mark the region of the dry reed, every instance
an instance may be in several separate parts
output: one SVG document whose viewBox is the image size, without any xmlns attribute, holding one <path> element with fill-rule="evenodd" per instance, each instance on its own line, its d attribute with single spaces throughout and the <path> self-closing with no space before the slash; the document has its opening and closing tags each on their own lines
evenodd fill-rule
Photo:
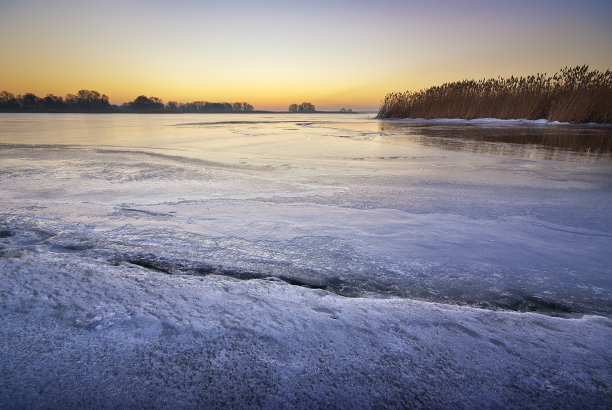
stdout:
<svg viewBox="0 0 612 410">
<path fill-rule="evenodd" d="M 517 77 L 476 80 L 466 80 L 448 83 L 415 92 L 410 91 L 391 93 L 385 97 L 378 114 L 378 118 L 460 118 L 464 119 L 485 118 L 512 119 L 546 119 L 550 121 L 612 123 L 612 70 L 601 72 L 596 70 L 590 71 L 587 65 L 565 68 L 551 77 L 544 74 L 538 74 L 526 77 Z"/>
</svg>

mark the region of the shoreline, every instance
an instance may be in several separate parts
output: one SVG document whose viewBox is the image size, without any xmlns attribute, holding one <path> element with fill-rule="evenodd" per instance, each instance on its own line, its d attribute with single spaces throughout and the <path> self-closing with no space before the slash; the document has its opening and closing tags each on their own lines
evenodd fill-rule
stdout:
<svg viewBox="0 0 612 410">
<path fill-rule="evenodd" d="M 470 125 L 516 125 L 539 126 L 573 126 L 571 125 L 586 126 L 612 127 L 612 124 L 608 123 L 593 123 L 549 121 L 545 119 L 532 120 L 526 119 L 511 119 L 489 118 L 476 118 L 472 119 L 454 118 L 434 118 L 430 119 L 422 118 L 406 118 L 380 117 L 378 116 L 374 118 L 379 121 L 400 122 L 431 124 L 442 124 L 459 125 L 463 124 Z"/>
<path fill-rule="evenodd" d="M 594 123 L 549 121 L 545 119 L 530 120 L 526 119 L 475 118 L 471 119 L 455 118 L 431 118 L 433 119 L 419 118 L 383 117 L 375 116 L 370 119 L 386 122 L 401 122 L 430 124 L 471 125 L 512 125 L 535 126 L 573 126 L 571 125 L 583 126 L 612 127 L 611 123 Z M 17 112 L 0 111 L 0 115 L 7 114 L 78 114 L 91 115 L 114 114 L 137 115 L 154 115 L 158 114 L 163 115 L 217 115 L 221 114 L 236 115 L 266 114 L 281 115 L 294 115 L 298 116 L 324 114 L 354 115 L 374 114 L 378 111 L 354 111 L 350 112 L 332 111 L 298 112 L 258 110 L 247 112 L 215 112 L 197 113 L 175 112 L 128 112 L 122 111 L 100 112 L 29 112 L 25 111 Z"/>
<path fill-rule="evenodd" d="M 43 254 L 64 253 L 83 258 L 99 265 L 103 270 L 108 266 L 126 266 L 133 269 L 140 269 L 147 274 L 189 278 L 224 278 L 231 281 L 252 282 L 262 281 L 289 285 L 298 289 L 321 291 L 342 299 L 391 300 L 430 304 L 443 308 L 469 308 L 484 312 L 527 314 L 536 314 L 552 318 L 579 319 L 592 316 L 612 319 L 612 310 L 602 301 L 587 306 L 576 299 L 571 305 L 564 300 L 507 291 L 503 294 L 471 295 L 463 297 L 446 293 L 439 297 L 419 291 L 417 287 L 396 283 L 381 283 L 374 285 L 347 276 L 343 278 L 332 276 L 304 276 L 304 272 L 297 269 L 286 273 L 274 271 L 270 266 L 267 270 L 220 264 L 216 262 L 203 261 L 189 256 L 189 251 L 185 250 L 186 254 L 181 254 L 181 249 L 167 249 L 166 245 L 150 246 L 113 246 L 116 239 L 78 228 L 65 222 L 63 217 L 55 216 L 55 231 L 41 222 L 41 215 L 30 214 L 28 222 L 14 223 L 20 218 L 15 215 L 13 221 L 0 219 L 0 258 L 17 259 L 34 251 Z M 156 213 L 134 208 L 121 208 L 125 211 L 154 216 Z M 27 202 L 8 201 L 7 206 L 13 208 L 27 208 Z"/>
</svg>

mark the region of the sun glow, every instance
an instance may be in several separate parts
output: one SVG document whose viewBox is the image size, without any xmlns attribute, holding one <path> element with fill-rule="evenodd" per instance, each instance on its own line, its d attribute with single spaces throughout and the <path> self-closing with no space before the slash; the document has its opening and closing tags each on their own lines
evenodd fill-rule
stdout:
<svg viewBox="0 0 612 410">
<path fill-rule="evenodd" d="M 112 103 L 122 103 L 142 94 L 168 100 L 248 101 L 260 109 L 285 109 L 290 103 L 308 101 L 323 109 L 336 109 L 343 106 L 376 110 L 387 91 L 414 90 L 453 80 L 546 71 L 551 73 L 563 66 L 588 63 L 594 68 L 604 69 L 612 65 L 612 31 L 601 16 L 610 14 L 612 5 L 596 1 L 560 7 L 556 5 L 557 15 L 547 17 L 545 4 L 530 7 L 530 15 L 518 14 L 525 2 L 517 2 L 514 9 L 500 10 L 506 6 L 476 2 L 460 9 L 454 2 L 440 1 L 435 6 L 402 2 L 336 2 L 332 5 L 319 1 L 298 5 L 271 1 L 255 4 L 240 1 L 213 5 L 187 0 L 170 3 L 155 1 L 89 3 L 85 4 L 66 0 L 37 1 L 27 0 L 20 2 L 0 1 L 0 43 L 5 63 L 0 66 L 0 88 L 15 93 L 33 92 L 40 96 L 50 93 L 62 96 L 84 88 L 97 90 L 108 95 Z M 514 18 L 517 24 L 506 24 Z"/>
</svg>

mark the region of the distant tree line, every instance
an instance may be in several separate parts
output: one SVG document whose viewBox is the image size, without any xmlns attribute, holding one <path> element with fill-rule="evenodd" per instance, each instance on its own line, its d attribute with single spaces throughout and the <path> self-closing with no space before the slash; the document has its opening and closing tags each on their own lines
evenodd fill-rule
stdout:
<svg viewBox="0 0 612 410">
<path fill-rule="evenodd" d="M 295 113 L 300 112 L 315 112 L 315 107 L 313 104 L 306 102 L 301 103 L 303 104 L 291 104 L 289 107 L 288 111 L 291 112 Z"/>
<path fill-rule="evenodd" d="M 172 100 L 165 105 L 161 99 L 154 97 L 139 96 L 132 101 L 125 103 L 120 106 L 110 104 L 108 96 L 92 90 L 81 90 L 74 94 L 67 94 L 65 98 L 51 94 L 44 97 L 39 97 L 32 93 L 26 93 L 18 96 L 6 91 L 0 91 L 0 112 L 45 112 L 49 113 L 60 112 L 85 113 L 125 112 L 144 113 L 161 113 L 166 112 L 189 113 L 221 113 L 250 112 L 255 109 L 251 104 L 244 102 L 229 103 L 225 102 L 220 103 L 204 101 L 198 101 L 187 103 L 180 103 Z"/>
<path fill-rule="evenodd" d="M 408 91 L 387 94 L 378 113 L 378 118 L 422 118 L 426 119 L 445 118 L 460 118 L 464 119 L 485 118 L 512 119 L 546 119 L 550 121 L 612 123 L 612 70 L 601 72 L 597 70 L 590 71 L 587 65 L 565 68 L 551 77 L 544 73 L 525 77 L 517 77 L 476 80 L 466 80 L 448 83 L 415 92 Z"/>
<path fill-rule="evenodd" d="M 237 112 L 250 112 L 254 111 L 253 105 L 245 102 L 241 102 L 229 103 L 225 102 L 221 103 L 204 101 L 196 101 L 188 103 L 180 103 L 173 101 L 171 101 L 166 104 L 166 109 L 173 112 L 196 113 L 220 113 L 224 112 L 228 113 Z"/>
<path fill-rule="evenodd" d="M 65 98 L 51 94 L 44 97 L 39 97 L 32 93 L 26 93 L 22 95 L 15 95 L 6 91 L 0 91 L 0 111 L 7 112 L 112 112 L 114 107 L 110 105 L 108 96 L 92 90 L 81 90 L 76 94 L 67 94 Z"/>
</svg>

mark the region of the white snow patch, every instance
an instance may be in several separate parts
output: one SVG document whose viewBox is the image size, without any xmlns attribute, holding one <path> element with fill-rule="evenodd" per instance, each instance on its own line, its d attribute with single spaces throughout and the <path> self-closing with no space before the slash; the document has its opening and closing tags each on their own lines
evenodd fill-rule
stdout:
<svg viewBox="0 0 612 410">
<path fill-rule="evenodd" d="M 473 124 L 496 125 L 569 125 L 569 122 L 549 121 L 545 119 L 530 120 L 526 119 L 509 119 L 487 118 L 464 119 L 458 118 L 437 118 L 433 119 L 415 118 L 378 118 L 378 120 L 385 121 L 414 122 L 412 123 L 428 123 L 451 124 Z"/>
</svg>

